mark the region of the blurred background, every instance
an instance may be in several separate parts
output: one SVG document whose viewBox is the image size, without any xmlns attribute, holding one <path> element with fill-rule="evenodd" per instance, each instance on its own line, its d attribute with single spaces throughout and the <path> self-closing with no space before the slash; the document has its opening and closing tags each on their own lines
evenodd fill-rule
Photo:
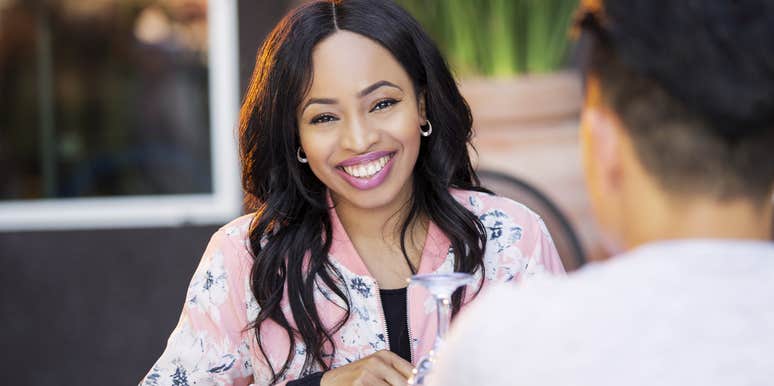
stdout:
<svg viewBox="0 0 774 386">
<path fill-rule="evenodd" d="M 0 0 L 0 183 L 0 290 L 4 357 L 0 364 L 5 383 L 17 385 L 68 384 L 86 385 L 135 384 L 160 354 L 178 318 L 189 279 L 212 232 L 242 212 L 234 132 L 238 107 L 263 38 L 297 0 Z M 595 231 L 582 182 L 577 130 L 581 99 L 581 88 L 567 31 L 577 0 L 397 0 L 420 20 L 448 58 L 475 116 L 474 158 L 485 185 L 530 206 L 546 220 L 568 270 L 605 255 Z"/>
</svg>

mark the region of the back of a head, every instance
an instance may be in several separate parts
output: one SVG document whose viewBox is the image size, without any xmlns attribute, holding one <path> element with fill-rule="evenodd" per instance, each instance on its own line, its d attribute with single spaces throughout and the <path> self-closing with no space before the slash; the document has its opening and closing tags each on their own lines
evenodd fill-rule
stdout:
<svg viewBox="0 0 774 386">
<path fill-rule="evenodd" d="M 708 0 L 686 1 L 662 0 L 601 0 L 602 10 L 590 7 L 580 20 L 583 47 L 587 47 L 586 70 L 599 79 L 605 103 L 617 114 L 632 138 L 640 161 L 666 191 L 681 194 L 699 194 L 722 200 L 740 198 L 761 202 L 770 199 L 774 182 L 774 2 L 767 0 Z"/>
</svg>

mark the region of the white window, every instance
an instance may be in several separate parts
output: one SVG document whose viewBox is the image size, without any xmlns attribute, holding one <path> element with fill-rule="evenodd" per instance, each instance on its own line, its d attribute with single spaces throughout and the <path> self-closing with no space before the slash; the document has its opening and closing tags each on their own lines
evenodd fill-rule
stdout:
<svg viewBox="0 0 774 386">
<path fill-rule="evenodd" d="M 0 230 L 56 229 L 154 226 L 222 223 L 240 214 L 241 194 L 237 156 L 236 129 L 239 104 L 238 71 L 237 0 L 54 0 L 42 3 L 23 0 L 0 0 L 0 185 Z"/>
</svg>

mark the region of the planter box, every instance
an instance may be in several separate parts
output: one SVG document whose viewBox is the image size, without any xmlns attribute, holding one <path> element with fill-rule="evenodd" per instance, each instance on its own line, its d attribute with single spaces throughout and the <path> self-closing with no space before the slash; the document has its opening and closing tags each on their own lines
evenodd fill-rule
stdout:
<svg viewBox="0 0 774 386">
<path fill-rule="evenodd" d="M 461 82 L 460 87 L 471 108 L 474 118 L 474 146 L 477 151 L 472 153 L 473 161 L 479 170 L 493 170 L 511 175 L 531 183 L 554 201 L 569 219 L 580 239 L 589 260 L 602 259 L 608 255 L 601 247 L 594 223 L 583 180 L 578 132 L 582 89 L 579 74 L 572 72 L 561 72 L 552 74 L 527 76 L 509 79 L 467 79 Z"/>
</svg>

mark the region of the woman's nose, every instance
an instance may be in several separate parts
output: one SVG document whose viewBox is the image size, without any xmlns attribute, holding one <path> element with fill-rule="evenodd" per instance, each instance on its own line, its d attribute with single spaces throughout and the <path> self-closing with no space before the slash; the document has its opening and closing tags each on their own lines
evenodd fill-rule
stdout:
<svg viewBox="0 0 774 386">
<path fill-rule="evenodd" d="M 368 122 L 364 119 L 351 119 L 343 128 L 343 131 L 341 135 L 341 146 L 357 154 L 364 153 L 368 151 L 378 140 L 379 136 L 377 129 L 368 124 Z"/>
</svg>

